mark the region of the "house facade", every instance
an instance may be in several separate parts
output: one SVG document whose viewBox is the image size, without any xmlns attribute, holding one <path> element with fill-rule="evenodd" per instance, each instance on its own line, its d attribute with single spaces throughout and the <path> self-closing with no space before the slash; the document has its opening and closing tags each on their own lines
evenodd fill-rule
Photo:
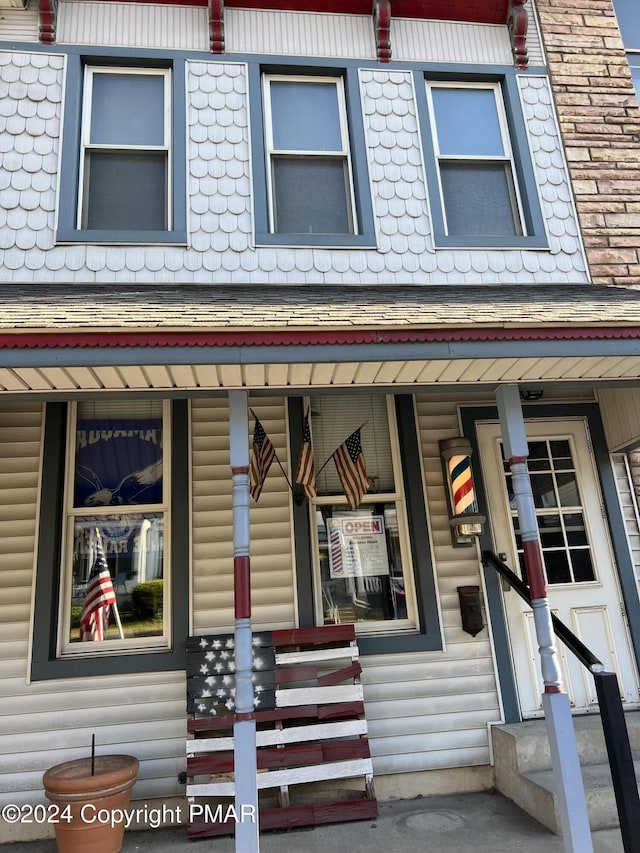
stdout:
<svg viewBox="0 0 640 853">
<path fill-rule="evenodd" d="M 0 4 L 0 530 L 0 802 L 42 803 L 42 773 L 51 765 L 87 755 L 94 733 L 99 750 L 132 753 L 142 762 L 134 799 L 181 798 L 185 757 L 185 638 L 234 630 L 231 431 L 262 425 L 277 454 L 250 513 L 252 625 L 258 630 L 356 622 L 377 795 L 381 798 L 491 788 L 490 726 L 541 715 L 541 683 L 532 618 L 480 557 L 489 548 L 518 570 L 523 555 L 498 423 L 496 389 L 517 384 L 527 425 L 532 485 L 552 608 L 619 677 L 626 708 L 638 707 L 640 527 L 627 452 L 640 442 L 640 215 L 640 112 L 611 0 L 500 2 L 272 2 L 146 3 L 91 0 L 32 0 L 25 7 Z M 486 520 L 480 538 L 454 535 L 442 443 L 462 436 L 469 441 L 477 507 Z M 104 549 L 118 608 L 103 639 L 82 639 L 82 621 L 99 545 Z M 356 508 L 349 507 L 331 454 L 358 429 L 370 487 Z M 578 665 L 561 653 L 564 684 L 576 713 L 597 712 L 595 689 Z M 309 498 L 293 483 L 307 415 L 315 460 L 317 494 Z M 458 587 L 478 587 L 484 626 L 473 635 L 463 628 Z M 229 392 L 248 392 L 247 425 L 229 424 Z M 42 826 L 2 827 L 1 841 L 47 831 Z"/>
</svg>

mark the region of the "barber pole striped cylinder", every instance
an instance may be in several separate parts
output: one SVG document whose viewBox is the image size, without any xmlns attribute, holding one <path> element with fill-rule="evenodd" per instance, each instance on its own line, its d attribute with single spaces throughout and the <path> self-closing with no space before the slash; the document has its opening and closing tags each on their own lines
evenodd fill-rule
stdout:
<svg viewBox="0 0 640 853">
<path fill-rule="evenodd" d="M 474 489 L 471 465 L 471 458 L 472 448 L 468 439 L 461 437 L 440 441 L 440 451 L 445 467 L 446 478 L 449 492 L 451 516 L 450 523 L 455 544 L 470 544 L 475 536 L 480 535 L 485 518 L 479 514 Z"/>
</svg>

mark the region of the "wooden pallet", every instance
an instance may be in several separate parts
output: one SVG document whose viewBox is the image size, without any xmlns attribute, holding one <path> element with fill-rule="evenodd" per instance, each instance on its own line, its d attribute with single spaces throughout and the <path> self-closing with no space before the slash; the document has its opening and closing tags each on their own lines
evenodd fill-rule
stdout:
<svg viewBox="0 0 640 853">
<path fill-rule="evenodd" d="M 285 630 L 253 634 L 253 675 L 256 710 L 259 807 L 261 831 L 371 818 L 377 815 L 358 657 L 354 625 L 338 625 L 312 629 Z M 188 638 L 187 701 L 189 739 L 187 743 L 187 796 L 192 803 L 209 804 L 208 819 L 192 821 L 188 830 L 189 838 L 233 834 L 236 821 L 224 812 L 235 796 L 233 774 L 234 676 L 233 635 Z M 318 802 L 309 796 L 314 783 L 352 779 L 361 786 L 354 800 L 346 789 L 337 799 L 335 791 Z"/>
</svg>

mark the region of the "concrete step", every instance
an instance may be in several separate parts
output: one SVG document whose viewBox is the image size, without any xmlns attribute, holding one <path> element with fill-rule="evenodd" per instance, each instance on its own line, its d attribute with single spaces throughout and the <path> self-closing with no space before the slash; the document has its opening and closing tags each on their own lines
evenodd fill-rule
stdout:
<svg viewBox="0 0 640 853">
<path fill-rule="evenodd" d="M 496 788 L 533 817 L 557 834 L 561 830 L 553 792 L 554 784 L 548 740 L 544 720 L 533 720 L 520 723 L 494 727 L 492 731 Z M 618 827 L 618 818 L 600 717 L 596 715 L 573 717 L 591 826 L 593 830 Z M 640 773 L 640 712 L 628 712 L 625 716 L 637 777 Z"/>
<path fill-rule="evenodd" d="M 592 830 L 611 829 L 619 826 L 617 810 L 609 766 L 610 765 L 582 765 L 582 773 L 590 825 Z M 560 822 L 554 795 L 555 785 L 552 770 L 542 770 L 524 774 L 523 778 L 538 790 L 536 799 L 543 808 L 546 820 L 539 820 L 555 832 L 559 834 Z M 633 761 L 637 779 L 640 772 L 640 761 Z"/>
</svg>

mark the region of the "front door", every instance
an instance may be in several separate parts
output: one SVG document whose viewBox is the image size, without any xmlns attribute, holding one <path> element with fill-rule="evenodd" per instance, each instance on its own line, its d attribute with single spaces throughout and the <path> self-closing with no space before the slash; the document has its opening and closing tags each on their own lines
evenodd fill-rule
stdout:
<svg viewBox="0 0 640 853">
<path fill-rule="evenodd" d="M 624 702 L 630 705 L 638 702 L 638 682 L 605 515 L 592 453 L 586 420 L 580 418 L 573 420 L 533 420 L 526 423 L 529 446 L 528 461 L 551 609 L 602 661 L 606 669 L 617 673 Z M 479 447 L 496 550 L 517 573 L 526 578 L 509 465 L 503 461 L 500 427 L 497 423 L 478 424 Z M 521 712 L 526 718 L 542 713 L 541 696 L 543 689 L 532 611 L 514 591 L 509 589 L 503 592 Z M 592 675 L 557 641 L 564 687 L 576 712 L 596 710 L 597 700 Z"/>
</svg>

